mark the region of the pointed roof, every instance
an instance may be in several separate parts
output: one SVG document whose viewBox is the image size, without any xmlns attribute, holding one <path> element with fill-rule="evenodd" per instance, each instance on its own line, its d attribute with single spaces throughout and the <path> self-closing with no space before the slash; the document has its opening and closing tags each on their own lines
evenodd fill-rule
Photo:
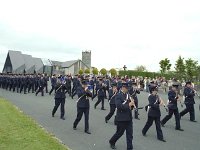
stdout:
<svg viewBox="0 0 200 150">
<path fill-rule="evenodd" d="M 64 63 L 63 62 L 57 61 L 51 61 L 52 63 L 52 65 L 59 66 L 60 66 Z"/>
<path fill-rule="evenodd" d="M 17 69 L 25 64 L 23 56 L 21 52 L 19 51 L 15 51 L 9 50 L 8 53 L 9 58 L 10 56 L 11 65 L 12 63 L 12 68 L 13 70 L 17 70 Z"/>
<path fill-rule="evenodd" d="M 22 54 L 24 59 L 25 65 L 25 70 L 28 71 L 32 68 L 35 67 L 35 63 L 34 60 L 31 55 Z"/>
<path fill-rule="evenodd" d="M 41 59 L 42 58 L 37 58 L 33 57 L 34 62 L 35 66 L 35 71 L 37 72 L 43 68 L 43 63 Z"/>
<path fill-rule="evenodd" d="M 72 61 L 67 61 L 62 63 L 61 66 L 61 67 L 66 68 L 68 68 L 80 60 L 70 60 Z"/>
</svg>

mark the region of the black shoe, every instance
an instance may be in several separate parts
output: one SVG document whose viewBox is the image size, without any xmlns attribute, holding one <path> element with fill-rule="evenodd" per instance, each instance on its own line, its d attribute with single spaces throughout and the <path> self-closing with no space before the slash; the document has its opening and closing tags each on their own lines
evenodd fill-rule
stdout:
<svg viewBox="0 0 200 150">
<path fill-rule="evenodd" d="M 60 119 L 65 120 L 65 117 L 61 117 Z"/>
<path fill-rule="evenodd" d="M 77 130 L 77 128 L 75 127 L 73 127 L 73 130 Z"/>
<path fill-rule="evenodd" d="M 52 112 L 52 117 L 54 117 L 54 114 Z"/>
<path fill-rule="evenodd" d="M 107 110 L 105 108 L 101 108 L 101 110 Z"/>
<path fill-rule="evenodd" d="M 192 122 L 198 122 L 195 120 L 189 120 Z"/>
<path fill-rule="evenodd" d="M 162 122 L 160 123 L 162 127 L 165 127 L 163 123 Z"/>
<path fill-rule="evenodd" d="M 162 139 L 158 139 L 159 141 L 166 142 L 166 140 Z"/>
<path fill-rule="evenodd" d="M 147 136 L 146 135 L 143 131 L 142 134 L 143 136 Z"/>
<path fill-rule="evenodd" d="M 113 144 L 110 142 L 109 142 L 111 150 L 112 149 L 116 149 L 116 148 L 115 144 Z"/>
<path fill-rule="evenodd" d="M 176 128 L 175 130 L 184 131 L 184 130 L 180 128 Z"/>
<path fill-rule="evenodd" d="M 92 133 L 88 131 L 84 131 L 86 132 L 85 133 L 90 134 Z"/>
<path fill-rule="evenodd" d="M 108 123 L 108 121 L 105 117 L 105 123 Z"/>
<path fill-rule="evenodd" d="M 140 120 L 140 118 L 136 118 L 134 119 Z"/>
</svg>

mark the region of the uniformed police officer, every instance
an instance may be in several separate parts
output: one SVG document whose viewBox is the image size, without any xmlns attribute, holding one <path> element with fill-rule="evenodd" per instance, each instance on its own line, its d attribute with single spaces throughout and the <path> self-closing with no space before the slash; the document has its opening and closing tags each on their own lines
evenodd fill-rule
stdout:
<svg viewBox="0 0 200 150">
<path fill-rule="evenodd" d="M 152 86 L 154 87 L 150 87 L 150 93 L 151 93 L 148 98 L 149 103 L 148 108 L 149 106 L 148 114 L 148 118 L 146 124 L 143 129 L 142 132 L 143 136 L 147 135 L 146 134 L 146 133 L 152 125 L 154 120 L 155 122 L 157 134 L 157 139 L 161 141 L 166 142 L 163 137 L 163 134 L 161 129 L 160 118 L 161 114 L 160 109 L 160 105 L 164 104 L 163 103 L 157 94 L 157 86 Z"/>
<path fill-rule="evenodd" d="M 41 96 L 44 96 L 44 90 L 45 84 L 45 80 L 43 75 L 42 74 L 38 82 L 38 90 L 37 90 L 35 95 L 37 96 L 38 93 L 41 92 Z"/>
<path fill-rule="evenodd" d="M 78 96 L 77 105 L 77 116 L 73 124 L 73 129 L 76 130 L 77 126 L 81 119 L 84 112 L 85 120 L 85 133 L 90 134 L 91 134 L 89 130 L 89 107 L 90 109 L 89 97 L 92 97 L 92 93 L 88 90 L 88 84 L 86 80 L 82 80 L 82 85 L 77 87 L 77 92 L 76 92 Z"/>
<path fill-rule="evenodd" d="M 55 91 L 55 88 L 57 80 L 55 73 L 51 78 L 51 85 L 52 87 L 49 93 L 50 96 L 53 91 L 54 89 Z"/>
<path fill-rule="evenodd" d="M 65 90 L 67 90 L 65 83 L 61 76 L 59 76 L 55 87 L 55 105 L 52 112 L 52 117 L 54 117 L 54 115 L 56 112 L 60 104 L 62 106 L 60 108 L 61 112 L 60 118 L 63 120 L 65 120 L 64 113 L 65 115 L 65 107 L 64 109 L 65 103 L 65 98 L 66 98 L 65 94 Z"/>
<path fill-rule="evenodd" d="M 178 90 L 178 86 L 180 85 L 176 84 L 173 84 L 171 89 L 168 93 L 168 115 L 165 116 L 161 122 L 161 125 L 164 127 L 165 124 L 172 116 L 174 113 L 176 124 L 176 125 L 175 129 L 181 131 L 183 131 L 183 129 L 181 129 L 180 124 L 180 118 L 178 109 L 177 104 L 178 99 L 179 101 Z"/>
<path fill-rule="evenodd" d="M 195 104 L 194 98 L 196 90 L 195 92 L 192 88 L 191 82 L 186 82 L 186 86 L 184 90 L 184 93 L 183 93 L 185 97 L 185 102 L 184 102 L 186 106 L 186 110 L 185 108 L 181 113 L 180 111 L 180 117 L 184 116 L 186 114 L 189 112 L 190 116 L 190 121 L 195 122 L 196 122 L 195 117 L 194 103 Z"/>
<path fill-rule="evenodd" d="M 105 93 L 104 88 L 105 90 L 106 86 L 103 82 L 101 78 L 99 80 L 99 85 L 98 83 L 96 89 L 97 87 L 97 92 L 98 100 L 95 104 L 94 106 L 95 110 L 97 106 L 101 101 L 102 107 L 101 105 L 101 110 L 105 110 L 104 105 Z"/>
<path fill-rule="evenodd" d="M 109 98 L 110 110 L 109 114 L 105 117 L 105 121 L 107 124 L 107 122 L 113 115 L 115 111 L 116 107 L 115 102 L 115 98 L 118 91 L 117 90 L 117 83 L 113 83 L 112 86 L 113 87 L 109 89 Z"/>
<path fill-rule="evenodd" d="M 117 106 L 116 122 L 117 128 L 116 132 L 110 140 L 109 139 L 110 146 L 112 149 L 116 149 L 115 144 L 119 138 L 123 135 L 123 134 L 126 129 L 126 136 L 127 150 L 132 150 L 133 148 L 132 142 L 133 138 L 133 128 L 132 117 L 132 113 L 131 109 L 134 105 L 134 101 L 132 99 L 130 102 L 130 97 L 128 94 L 128 84 L 126 83 L 122 83 L 122 87 L 121 89 L 116 96 L 115 100 L 116 108 Z"/>
</svg>

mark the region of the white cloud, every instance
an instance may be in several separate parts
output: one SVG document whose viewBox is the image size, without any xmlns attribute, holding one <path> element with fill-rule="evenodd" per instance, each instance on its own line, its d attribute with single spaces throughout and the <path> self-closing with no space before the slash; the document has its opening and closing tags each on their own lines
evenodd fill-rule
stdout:
<svg viewBox="0 0 200 150">
<path fill-rule="evenodd" d="M 7 0 L 5 1 L 0 1 L 0 22 L 4 23 L 9 31 L 13 31 L 6 38 L 8 42 L 0 42 L 0 46 L 9 48 L 11 44 L 13 49 L 23 50 L 28 49 L 26 52 L 36 56 L 42 56 L 64 60 L 81 58 L 81 51 L 87 49 L 92 50 L 92 65 L 101 68 L 121 67 L 125 64 L 132 69 L 141 64 L 145 65 L 150 70 L 155 71 L 159 71 L 159 61 L 167 56 L 173 62 L 181 55 L 186 58 L 191 57 L 200 61 L 199 45 L 200 31 L 200 2 L 195 0 L 188 1 L 184 0 L 169 1 L 151 0 L 153 1 L 145 0 L 138 1 L 134 0 L 111 0 L 107 1 L 103 0 L 99 1 L 89 0 L 80 1 L 76 0 L 72 1 L 62 0 L 53 1 L 55 0 L 17 0 Z M 14 40 L 8 41 L 14 35 Z M 47 54 L 45 51 L 49 49 Z M 24 40 L 26 43 L 22 44 Z M 27 36 L 30 40 L 26 39 Z M 36 39 L 38 36 L 39 40 Z"/>
</svg>

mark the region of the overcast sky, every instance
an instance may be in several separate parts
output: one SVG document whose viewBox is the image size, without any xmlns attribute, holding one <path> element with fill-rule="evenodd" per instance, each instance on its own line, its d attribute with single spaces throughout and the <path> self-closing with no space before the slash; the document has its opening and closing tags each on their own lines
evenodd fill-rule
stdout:
<svg viewBox="0 0 200 150">
<path fill-rule="evenodd" d="M 0 0 L 0 71 L 2 70 L 8 50 L 19 50 L 23 53 L 37 57 L 62 61 L 77 59 L 81 59 L 81 54 L 82 50 L 92 50 L 92 66 L 98 67 L 99 69 L 104 67 L 108 69 L 121 67 L 125 64 L 129 69 L 133 69 L 139 65 L 145 65 L 149 71 L 159 71 L 159 61 L 165 58 L 169 58 L 173 64 L 179 55 L 186 58 L 190 57 L 200 62 L 200 0 L 186 0 L 121 0 L 70 0 Z"/>
</svg>

